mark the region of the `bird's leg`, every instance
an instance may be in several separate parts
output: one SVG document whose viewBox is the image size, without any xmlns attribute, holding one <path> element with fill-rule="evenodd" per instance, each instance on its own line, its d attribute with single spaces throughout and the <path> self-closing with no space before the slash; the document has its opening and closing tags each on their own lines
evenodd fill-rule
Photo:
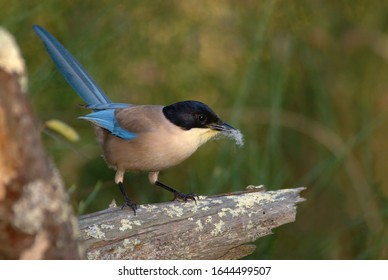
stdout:
<svg viewBox="0 0 388 280">
<path fill-rule="evenodd" d="M 119 182 L 118 185 L 122 194 L 124 198 L 124 203 L 122 207 L 120 208 L 122 209 L 126 206 L 128 206 L 133 210 L 135 217 L 136 215 L 137 206 L 135 202 L 131 201 L 128 197 L 126 193 L 122 182 Z"/>
<path fill-rule="evenodd" d="M 196 197 L 198 200 L 198 195 L 194 193 L 185 194 L 180 192 L 169 186 L 159 181 L 158 180 L 158 176 L 159 172 L 149 172 L 149 180 L 151 184 L 161 187 L 173 193 L 174 195 L 173 201 L 174 200 L 178 200 L 187 201 L 191 199 L 192 201 L 193 199 L 196 204 Z"/>
<path fill-rule="evenodd" d="M 120 191 L 122 194 L 124 198 L 124 203 L 122 207 L 120 208 L 122 209 L 126 206 L 128 206 L 133 210 L 135 217 L 136 215 L 137 206 L 135 202 L 131 201 L 128 197 L 124 188 L 123 183 L 124 171 L 122 171 L 118 170 L 116 173 L 115 180 L 119 187 Z"/>
</svg>

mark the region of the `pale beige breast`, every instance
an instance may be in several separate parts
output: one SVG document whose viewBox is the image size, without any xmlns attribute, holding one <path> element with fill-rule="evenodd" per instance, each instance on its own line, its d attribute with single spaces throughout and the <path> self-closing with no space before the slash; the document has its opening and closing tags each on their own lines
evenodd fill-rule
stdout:
<svg viewBox="0 0 388 280">
<path fill-rule="evenodd" d="M 127 141 L 107 133 L 102 145 L 105 159 L 109 165 L 122 170 L 143 171 L 159 171 L 178 164 L 194 153 L 198 147 L 207 141 L 217 133 L 209 129 L 196 129 L 184 130 L 171 123 L 164 117 L 161 106 L 142 106 L 138 108 L 130 108 L 118 112 L 117 117 L 121 126 L 129 131 L 137 133 L 138 137 L 132 140 Z"/>
</svg>

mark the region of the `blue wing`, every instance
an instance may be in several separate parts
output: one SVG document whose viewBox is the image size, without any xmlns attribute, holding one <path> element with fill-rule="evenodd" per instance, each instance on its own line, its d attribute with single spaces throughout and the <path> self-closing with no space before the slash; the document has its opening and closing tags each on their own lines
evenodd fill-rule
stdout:
<svg viewBox="0 0 388 280">
<path fill-rule="evenodd" d="M 134 133 L 130 132 L 120 127 L 115 116 L 115 110 L 121 108 L 125 108 L 132 105 L 121 103 L 113 103 L 94 80 L 77 60 L 47 31 L 43 28 L 35 24 L 33 28 L 37 34 L 42 40 L 49 54 L 60 72 L 68 83 L 87 105 L 86 107 L 93 110 L 95 112 L 79 118 L 90 121 L 96 125 L 106 129 L 115 135 L 126 140 L 130 140 L 138 136 Z"/>
<path fill-rule="evenodd" d="M 38 25 L 34 25 L 33 28 L 37 34 L 42 40 L 49 54 L 57 67 L 69 84 L 84 101 L 87 105 L 91 105 L 105 103 L 111 103 L 111 101 L 99 86 L 78 61 L 47 31 Z"/>
<path fill-rule="evenodd" d="M 108 110 L 103 110 L 94 112 L 85 116 L 79 118 L 82 119 L 87 120 L 93 123 L 98 126 L 106 129 L 112 133 L 114 135 L 126 140 L 130 140 L 136 138 L 137 134 L 128 131 L 120 127 L 115 116 L 115 109 L 106 109 Z"/>
</svg>

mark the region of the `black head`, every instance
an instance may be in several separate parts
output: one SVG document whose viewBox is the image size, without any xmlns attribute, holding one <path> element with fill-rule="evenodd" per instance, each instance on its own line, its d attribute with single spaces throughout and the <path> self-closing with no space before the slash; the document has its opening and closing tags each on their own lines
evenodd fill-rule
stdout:
<svg viewBox="0 0 388 280">
<path fill-rule="evenodd" d="M 212 109 L 205 104 L 201 102 L 195 101 L 182 101 L 164 107 L 163 112 L 165 116 L 169 121 L 185 130 L 189 130 L 193 128 L 209 128 L 215 130 L 223 131 L 233 129 L 233 128 L 225 123 L 214 113 Z"/>
</svg>

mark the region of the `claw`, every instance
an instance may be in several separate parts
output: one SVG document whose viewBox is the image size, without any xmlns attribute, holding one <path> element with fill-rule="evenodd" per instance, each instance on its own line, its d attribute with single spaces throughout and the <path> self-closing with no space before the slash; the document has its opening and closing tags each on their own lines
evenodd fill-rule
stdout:
<svg viewBox="0 0 388 280">
<path fill-rule="evenodd" d="M 128 199 L 125 199 L 125 201 L 121 208 L 122 209 L 126 207 L 126 206 L 130 207 L 133 211 L 134 212 L 134 216 L 136 216 L 137 204 L 132 201 Z"/>
<path fill-rule="evenodd" d="M 197 202 L 196 198 L 199 199 L 198 195 L 194 193 L 186 194 L 177 191 L 175 192 L 174 193 L 174 197 L 173 201 L 178 200 L 180 200 L 186 202 L 190 199 L 194 201 L 197 206 Z"/>
<path fill-rule="evenodd" d="M 180 192 L 169 186 L 164 184 L 157 180 L 157 174 L 159 173 L 151 172 L 150 175 L 151 177 L 150 182 L 171 192 L 174 194 L 174 197 L 172 201 L 179 200 L 186 202 L 190 199 L 192 200 L 197 204 L 196 198 L 199 199 L 198 195 L 194 193 L 186 194 Z M 156 176 L 156 178 L 153 177 Z"/>
</svg>

